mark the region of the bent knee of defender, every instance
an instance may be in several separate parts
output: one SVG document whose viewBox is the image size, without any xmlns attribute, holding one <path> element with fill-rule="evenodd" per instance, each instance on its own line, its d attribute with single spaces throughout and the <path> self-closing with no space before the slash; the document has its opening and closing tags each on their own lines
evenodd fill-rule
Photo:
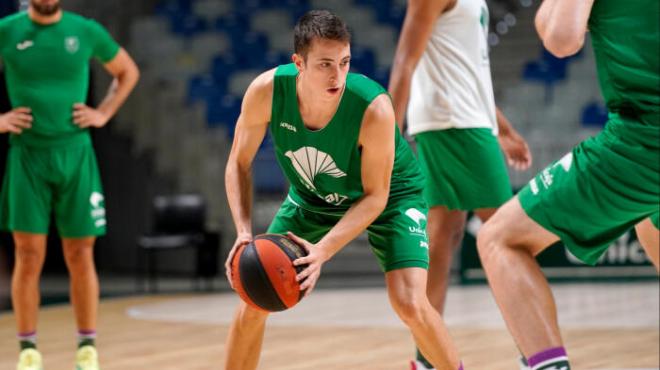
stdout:
<svg viewBox="0 0 660 370">
<path fill-rule="evenodd" d="M 495 250 L 503 245 L 503 230 L 500 230 L 490 221 L 484 224 L 480 229 L 477 236 L 477 249 L 483 264 L 487 261 Z"/>
</svg>

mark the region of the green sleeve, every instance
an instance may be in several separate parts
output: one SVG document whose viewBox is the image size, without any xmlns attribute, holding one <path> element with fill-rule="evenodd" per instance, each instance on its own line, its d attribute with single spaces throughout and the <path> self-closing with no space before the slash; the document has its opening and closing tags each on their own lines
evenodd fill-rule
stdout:
<svg viewBox="0 0 660 370">
<path fill-rule="evenodd" d="M 112 37 L 104 27 L 94 20 L 90 20 L 90 33 L 93 44 L 93 56 L 104 64 L 110 62 L 117 54 L 120 48 L 117 42 Z"/>
</svg>

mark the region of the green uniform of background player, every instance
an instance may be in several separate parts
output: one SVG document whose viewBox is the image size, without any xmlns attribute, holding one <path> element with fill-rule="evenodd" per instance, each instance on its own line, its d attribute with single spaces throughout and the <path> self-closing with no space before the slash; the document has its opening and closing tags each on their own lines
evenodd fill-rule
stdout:
<svg viewBox="0 0 660 370">
<path fill-rule="evenodd" d="M 36 326 L 39 301 L 38 283 L 46 249 L 46 238 L 51 211 L 62 240 L 64 255 L 71 278 L 71 296 L 79 332 L 79 348 L 76 358 L 77 369 L 98 369 L 94 342 L 99 290 L 93 259 L 93 245 L 96 236 L 104 234 L 106 225 L 103 193 L 96 160 L 90 138 L 89 127 L 103 127 L 125 100 L 137 81 L 139 71 L 129 56 L 98 23 L 75 14 L 61 11 L 58 0 L 31 0 L 29 10 L 0 19 L 0 56 L 3 62 L 12 111 L 0 116 L 0 132 L 11 132 L 9 155 L 0 198 L 0 228 L 12 232 L 16 250 L 16 261 L 12 282 L 12 299 L 22 351 L 19 357 L 18 369 L 37 369 L 41 367 L 41 356 L 36 350 Z M 89 63 L 91 59 L 98 59 L 115 79 L 109 93 L 96 110 L 85 105 L 89 83 Z"/>
<path fill-rule="evenodd" d="M 395 310 L 412 331 L 421 350 L 440 369 L 459 369 L 460 362 L 439 314 L 433 310 L 426 296 L 427 243 L 425 233 L 426 206 L 421 195 L 423 179 L 412 153 L 397 131 L 391 101 L 382 87 L 362 75 L 348 74 L 350 62 L 350 36 L 343 21 L 327 11 L 311 11 L 300 19 L 294 31 L 295 45 L 294 63 L 265 72 L 252 83 L 246 92 L 226 170 L 227 193 L 238 236 L 227 260 L 227 275 L 231 274 L 230 264 L 235 250 L 252 239 L 250 215 L 251 202 L 250 171 L 252 160 L 270 125 L 279 163 L 291 184 L 290 192 L 268 230 L 288 234 L 309 251 L 309 255 L 294 261 L 294 265 L 309 264 L 298 276 L 302 288 L 312 291 L 319 276 L 322 264 L 366 229 L 372 246 L 385 273 L 389 295 Z M 257 367 L 267 314 L 241 302 L 229 333 L 225 369 L 252 370 Z"/>
<path fill-rule="evenodd" d="M 654 0 L 623 2 L 612 0 L 545 0 L 536 17 L 537 30 L 547 49 L 561 57 L 574 54 L 581 48 L 587 28 L 591 35 L 601 87 L 610 114 L 606 127 L 600 134 L 579 144 L 573 151 L 548 167 L 532 180 L 515 198 L 500 209 L 481 231 L 478 237 L 479 252 L 495 296 L 511 333 L 533 369 L 570 368 L 560 335 L 554 301 L 548 285 L 533 257 L 560 238 L 572 253 L 586 263 L 595 264 L 610 243 L 634 225 L 640 241 L 655 266 L 659 266 L 659 246 L 658 215 L 660 199 L 660 82 L 660 3 Z"/>
</svg>

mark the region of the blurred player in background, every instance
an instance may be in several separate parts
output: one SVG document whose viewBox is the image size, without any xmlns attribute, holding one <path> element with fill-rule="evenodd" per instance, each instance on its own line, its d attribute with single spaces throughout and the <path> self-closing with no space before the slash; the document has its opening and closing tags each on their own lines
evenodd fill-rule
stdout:
<svg viewBox="0 0 660 370">
<path fill-rule="evenodd" d="M 587 29 L 591 35 L 601 89 L 609 111 L 609 120 L 600 134 L 577 145 L 572 151 L 537 175 L 520 193 L 501 208 L 480 231 L 478 241 L 480 256 L 495 297 L 509 329 L 533 370 L 570 369 L 569 361 L 560 334 L 555 303 L 549 286 L 534 257 L 560 239 L 575 256 L 587 264 L 595 264 L 610 244 L 622 234 L 634 226 L 640 241 L 656 268 L 660 265 L 658 220 L 660 199 L 660 10 L 660 2 L 653 0 L 626 2 L 614 0 L 544 0 L 536 16 L 536 28 L 546 48 L 558 57 L 566 57 L 577 53 L 582 47 Z"/>
<path fill-rule="evenodd" d="M 0 20 L 0 55 L 4 65 L 12 110 L 0 116 L 0 133 L 10 133 L 10 149 L 0 197 L 0 227 L 13 233 L 16 260 L 12 280 L 12 300 L 21 350 L 17 370 L 42 370 L 42 358 L 37 349 L 37 319 L 40 299 L 39 280 L 45 256 L 50 214 L 54 212 L 56 224 L 62 240 L 63 250 L 71 281 L 71 298 L 78 330 L 77 370 L 94 370 L 99 368 L 95 343 L 99 290 L 93 257 L 93 247 L 96 237 L 105 233 L 106 225 L 103 190 L 89 131 L 89 127 L 102 127 L 115 114 L 137 82 L 139 73 L 134 62 L 101 25 L 92 20 L 61 10 L 59 0 L 30 0 L 28 11 L 8 16 Z M 85 105 L 89 83 L 89 61 L 93 58 L 99 60 L 114 78 L 111 89 L 96 109 Z"/>
<path fill-rule="evenodd" d="M 429 234 L 430 259 L 427 292 L 432 304 L 439 313 L 443 313 L 453 254 L 461 245 L 468 211 L 472 211 L 484 222 L 494 214 L 496 209 L 513 196 L 504 159 L 517 170 L 528 169 L 532 160 L 527 144 L 495 105 L 491 77 L 487 37 L 488 33 L 489 13 L 485 0 L 409 0 L 406 14 L 394 61 L 389 87 L 392 96 L 397 122 L 402 130 L 406 122 L 408 133 L 414 137 L 421 167 L 427 179 L 424 195 L 429 207 L 427 230 Z M 419 351 L 411 368 L 420 370 L 433 368 Z"/>
</svg>

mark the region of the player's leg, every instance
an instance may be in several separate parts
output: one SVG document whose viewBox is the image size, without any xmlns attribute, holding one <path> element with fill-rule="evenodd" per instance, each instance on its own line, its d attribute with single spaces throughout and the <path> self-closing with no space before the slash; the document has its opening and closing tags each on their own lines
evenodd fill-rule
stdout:
<svg viewBox="0 0 660 370">
<path fill-rule="evenodd" d="M 12 302 L 19 338 L 22 349 L 36 346 L 36 333 L 40 300 L 39 281 L 46 254 L 46 235 L 20 232 L 14 232 L 13 237 L 15 248 L 15 263 L 12 278 Z"/>
<path fill-rule="evenodd" d="M 254 370 L 258 365 L 268 313 L 254 308 L 241 301 L 236 311 L 230 328 L 225 351 L 225 370 Z M 317 242 L 337 221 L 340 217 L 330 220 L 324 216 L 305 211 L 290 201 L 285 200 L 272 221 L 267 231 L 268 233 L 285 234 L 289 231 L 313 243 Z"/>
<path fill-rule="evenodd" d="M 41 368 L 41 356 L 36 350 L 36 330 L 40 298 L 39 291 L 39 279 L 44 261 L 52 195 L 47 182 L 51 174 L 47 165 L 49 156 L 48 151 L 33 150 L 19 145 L 12 145 L 9 150 L 6 170 L 3 180 L 3 185 L 0 197 L 0 228 L 12 231 L 15 247 L 15 263 L 12 280 L 12 299 L 20 344 L 22 348 L 16 369 Z"/>
<path fill-rule="evenodd" d="M 656 270 L 660 271 L 660 232 L 658 228 L 658 212 L 654 216 L 646 219 L 637 225 L 635 227 L 636 233 L 641 245 L 643 246 L 649 258 L 655 266 Z"/>
<path fill-rule="evenodd" d="M 99 366 L 95 340 L 99 300 L 99 284 L 94 261 L 94 245 L 96 237 L 104 235 L 106 231 L 105 200 L 95 153 L 90 143 L 81 143 L 52 151 L 52 165 L 61 180 L 54 186 L 56 195 L 54 205 L 55 220 L 59 233 L 62 238 L 63 252 L 70 278 L 70 293 L 78 330 L 77 337 L 76 368 L 83 370 L 97 370 Z"/>
<path fill-rule="evenodd" d="M 241 301 L 237 309 L 230 327 L 226 345 L 225 370 L 256 370 L 259 360 L 268 313 L 251 307 Z"/>
<path fill-rule="evenodd" d="M 463 236 L 465 224 L 466 212 L 458 210 L 450 210 L 443 206 L 438 206 L 430 209 L 428 214 L 427 225 L 427 233 L 429 241 L 429 264 L 427 288 L 427 293 L 429 300 L 434 308 L 440 313 L 444 311 L 447 289 L 449 285 L 450 275 L 450 271 L 452 264 L 453 256 L 460 246 Z"/>
<path fill-rule="evenodd" d="M 62 243 L 65 262 L 69 272 L 70 280 L 70 294 L 77 325 L 79 338 L 79 347 L 86 345 L 94 345 L 97 323 L 97 318 L 99 299 L 99 286 L 97 273 L 95 268 L 93 251 L 95 239 L 94 237 L 86 237 L 84 238 L 63 238 Z"/>
<path fill-rule="evenodd" d="M 389 298 L 394 310 L 411 331 L 417 346 L 433 366 L 438 369 L 459 369 L 461 365 L 457 351 L 440 315 L 431 305 L 426 294 L 427 271 L 422 268 L 409 267 L 390 271 L 386 273 L 386 279 Z"/>
<path fill-rule="evenodd" d="M 559 238 L 530 219 L 521 207 L 517 196 L 500 208 L 497 212 L 481 229 L 478 236 L 478 247 L 482 263 L 494 295 L 509 329 L 519 347 L 527 358 L 543 351 L 563 346 L 559 330 L 554 299 L 547 281 L 534 257 Z"/>
<path fill-rule="evenodd" d="M 427 295 L 427 270 L 429 265 L 428 244 L 426 229 L 427 210 L 423 199 L 420 194 L 411 196 L 388 205 L 382 214 L 368 228 L 369 241 L 381 267 L 385 271 L 389 297 L 392 306 L 402 320 L 409 326 L 418 347 L 431 365 L 439 369 L 458 369 L 460 360 L 439 313 L 431 304 Z"/>
<path fill-rule="evenodd" d="M 657 151 L 650 150 L 658 145 L 653 136 L 658 133 L 656 128 L 649 128 L 649 134 L 639 134 L 634 122 L 628 123 L 613 115 L 602 133 L 579 144 L 569 153 L 542 171 L 511 201 L 501 208 L 481 230 L 478 237 L 478 245 L 480 256 L 496 298 L 508 326 L 533 370 L 553 366 L 570 368 L 560 338 L 554 302 L 546 281 L 533 257 L 559 237 L 573 255 L 587 264 L 595 264 L 606 250 L 610 243 L 639 222 L 640 218 L 657 210 L 658 198 L 657 187 L 648 186 L 649 180 L 658 177 Z M 622 167 L 627 169 L 627 176 L 620 176 Z"/>
</svg>

